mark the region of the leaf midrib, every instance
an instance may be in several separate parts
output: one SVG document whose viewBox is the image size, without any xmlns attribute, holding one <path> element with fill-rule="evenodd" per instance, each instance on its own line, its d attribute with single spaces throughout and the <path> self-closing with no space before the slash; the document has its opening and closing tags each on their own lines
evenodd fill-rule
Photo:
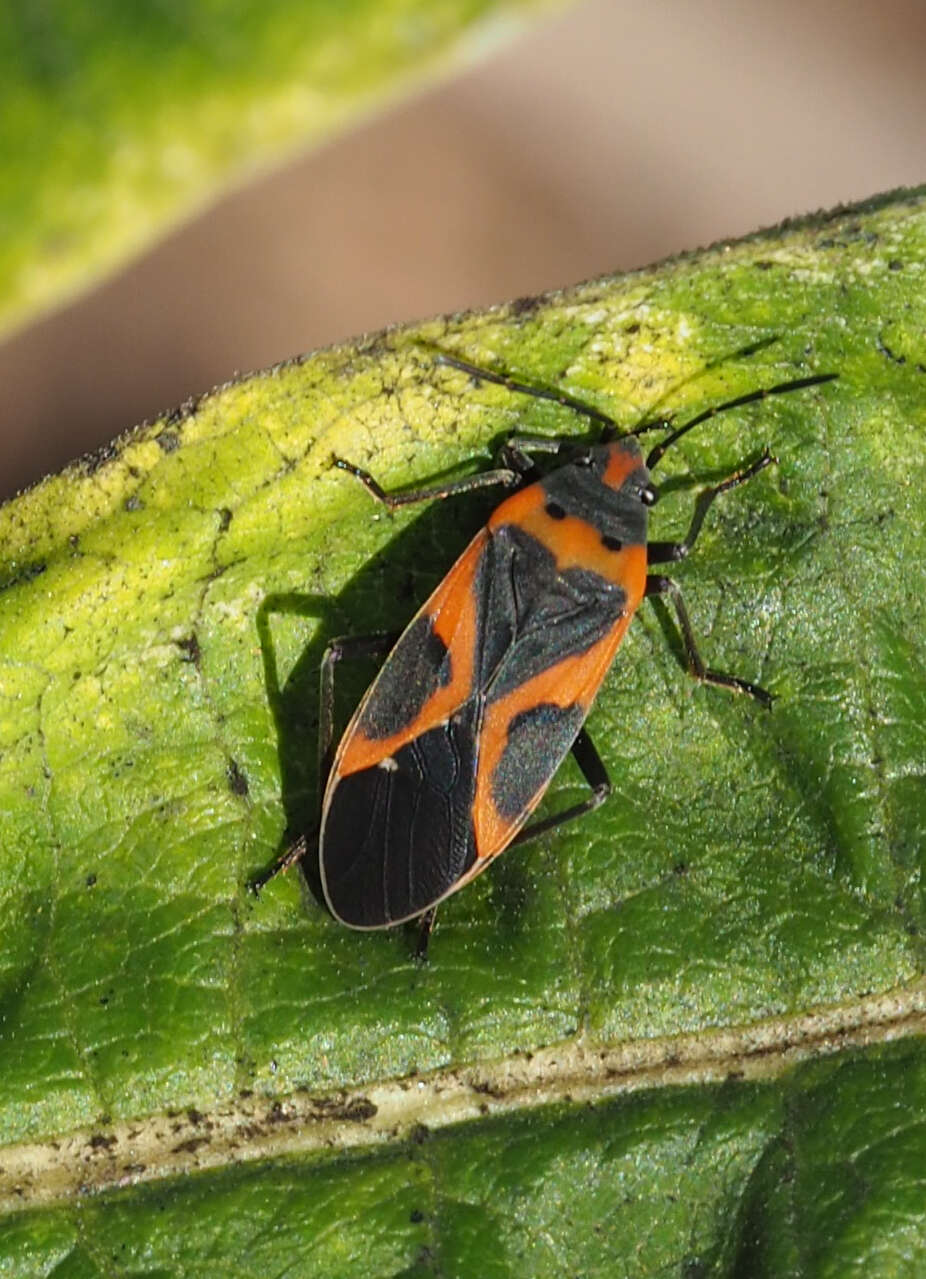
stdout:
<svg viewBox="0 0 926 1279">
<path fill-rule="evenodd" d="M 104 1127 L 83 1128 L 43 1141 L 13 1144 L 0 1151 L 0 1202 L 7 1213 L 68 1201 L 82 1194 L 286 1155 L 311 1155 L 407 1141 L 421 1132 L 491 1115 L 509 1114 L 561 1103 L 588 1103 L 647 1089 L 716 1084 L 727 1080 L 769 1082 L 800 1062 L 926 1033 L 926 977 L 911 984 L 883 994 L 739 1027 L 627 1042 L 603 1042 L 581 1037 L 529 1053 L 326 1093 L 297 1090 L 284 1097 L 259 1096 L 246 1090 L 211 1110 L 166 1111 Z"/>
</svg>

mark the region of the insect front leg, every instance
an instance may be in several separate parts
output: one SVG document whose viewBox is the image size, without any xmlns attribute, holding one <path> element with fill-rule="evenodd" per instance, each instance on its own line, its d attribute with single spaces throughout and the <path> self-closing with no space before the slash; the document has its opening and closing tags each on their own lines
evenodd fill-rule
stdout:
<svg viewBox="0 0 926 1279">
<path fill-rule="evenodd" d="M 779 461 L 766 449 L 762 456 L 751 463 L 743 465 L 721 482 L 702 491 L 698 496 L 692 521 L 685 539 L 680 542 L 652 541 L 647 544 L 647 559 L 650 564 L 677 562 L 686 558 L 694 545 L 708 511 L 718 496 L 747 482 L 767 467 Z"/>
<path fill-rule="evenodd" d="M 321 804 L 332 762 L 334 738 L 334 668 L 341 659 L 378 655 L 394 647 L 399 633 L 375 633 L 370 635 L 340 637 L 330 642 L 325 651 L 320 668 L 319 729 L 318 756 L 319 800 Z M 268 882 L 303 859 L 309 851 L 310 843 L 306 834 L 300 834 L 268 868 L 247 883 L 249 890 L 257 895 Z"/>
<path fill-rule="evenodd" d="M 522 472 L 516 469 L 513 463 L 496 467 L 491 470 L 444 484 L 400 493 L 388 493 L 369 472 L 339 457 L 334 457 L 332 465 L 355 476 L 366 488 L 374 498 L 391 511 L 399 507 L 498 485 L 513 487 L 521 482 Z"/>
</svg>

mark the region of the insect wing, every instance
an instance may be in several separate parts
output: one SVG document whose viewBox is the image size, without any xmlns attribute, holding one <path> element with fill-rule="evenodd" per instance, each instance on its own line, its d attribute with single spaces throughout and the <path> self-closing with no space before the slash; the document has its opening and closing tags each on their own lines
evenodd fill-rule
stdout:
<svg viewBox="0 0 926 1279">
<path fill-rule="evenodd" d="M 490 612 L 496 633 L 507 628 L 509 640 L 493 672 L 484 671 L 481 683 L 486 706 L 480 724 L 477 781 L 473 813 L 478 863 L 470 877 L 508 845 L 537 805 L 580 730 L 633 615 L 624 590 L 614 582 L 580 568 L 561 570 L 550 547 L 515 523 L 493 529 L 494 566 Z"/>
<path fill-rule="evenodd" d="M 645 575 L 645 549 L 641 544 L 607 556 L 611 576 L 585 568 L 561 527 L 556 538 L 530 515 L 544 502 L 544 487 L 537 483 L 501 505 L 514 518 L 494 520 L 478 534 L 405 631 L 350 722 L 334 761 L 322 813 L 320 872 L 326 899 L 335 916 L 352 927 L 377 929 L 413 918 L 462 886 L 507 846 L 536 806 L 579 731 L 624 634 L 643 587 L 637 582 L 630 598 L 621 581 Z M 576 531 L 587 532 L 587 525 L 576 518 Z"/>
<path fill-rule="evenodd" d="M 335 757 L 325 796 L 320 837 L 320 873 L 326 900 L 335 917 L 355 928 L 380 928 L 415 917 L 453 890 L 476 860 L 472 815 L 476 781 L 477 741 L 482 704 L 474 688 L 480 620 L 480 581 L 484 576 L 487 533 L 482 529 L 407 628 L 352 718 Z"/>
</svg>

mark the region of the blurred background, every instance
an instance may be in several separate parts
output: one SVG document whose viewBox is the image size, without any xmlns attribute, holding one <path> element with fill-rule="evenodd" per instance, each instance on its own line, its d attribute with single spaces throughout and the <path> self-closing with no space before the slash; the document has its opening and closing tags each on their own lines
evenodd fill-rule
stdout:
<svg viewBox="0 0 926 1279">
<path fill-rule="evenodd" d="M 635 266 L 817 209 L 926 180 L 926 5 L 920 0 L 779 0 L 774 6 L 717 0 L 693 3 L 587 0 L 551 14 L 467 72 L 228 196 L 99 288 L 0 346 L 0 496 L 5 497 L 122 430 L 232 376 L 384 325 L 501 301 Z"/>
</svg>

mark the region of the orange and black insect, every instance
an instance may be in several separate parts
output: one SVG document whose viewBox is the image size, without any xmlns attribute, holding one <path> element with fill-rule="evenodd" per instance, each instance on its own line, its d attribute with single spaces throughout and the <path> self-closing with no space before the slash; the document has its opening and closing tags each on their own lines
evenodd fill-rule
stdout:
<svg viewBox="0 0 926 1279">
<path fill-rule="evenodd" d="M 668 433 L 644 458 L 636 433 L 618 435 L 612 419 L 570 397 L 527 385 L 448 357 L 439 359 L 479 381 L 489 381 L 572 408 L 605 427 L 597 444 L 516 435 L 503 444 L 493 470 L 445 486 L 397 495 L 387 495 L 367 472 L 338 458 L 334 464 L 354 475 L 389 508 L 491 485 L 514 487 L 398 638 L 378 636 L 340 640 L 329 646 L 322 666 L 321 757 L 326 774 L 318 843 L 321 889 L 334 918 L 354 929 L 379 929 L 422 917 L 422 954 L 437 905 L 476 876 L 505 849 L 595 809 L 610 793 L 610 778 L 583 724 L 633 616 L 645 596 L 665 596 L 675 609 L 690 672 L 698 680 L 749 695 L 768 708 L 770 693 L 743 679 L 708 668 L 698 651 L 680 590 L 670 578 L 648 572 L 648 566 L 685 559 L 694 544 L 706 513 L 717 496 L 746 482 L 775 460 L 768 451 L 700 494 L 687 536 L 681 542 L 647 541 L 648 512 L 660 496 L 650 477 L 666 450 L 696 426 L 721 412 L 832 380 L 832 374 L 810 376 L 754 391 L 709 409 Z M 334 666 L 343 656 L 387 647 L 392 648 L 331 757 Z M 529 825 L 528 820 L 570 750 L 591 790 L 585 801 Z M 309 843 L 301 838 L 261 882 L 305 855 Z M 554 453 L 556 467 L 541 475 L 529 454 Z"/>
</svg>

